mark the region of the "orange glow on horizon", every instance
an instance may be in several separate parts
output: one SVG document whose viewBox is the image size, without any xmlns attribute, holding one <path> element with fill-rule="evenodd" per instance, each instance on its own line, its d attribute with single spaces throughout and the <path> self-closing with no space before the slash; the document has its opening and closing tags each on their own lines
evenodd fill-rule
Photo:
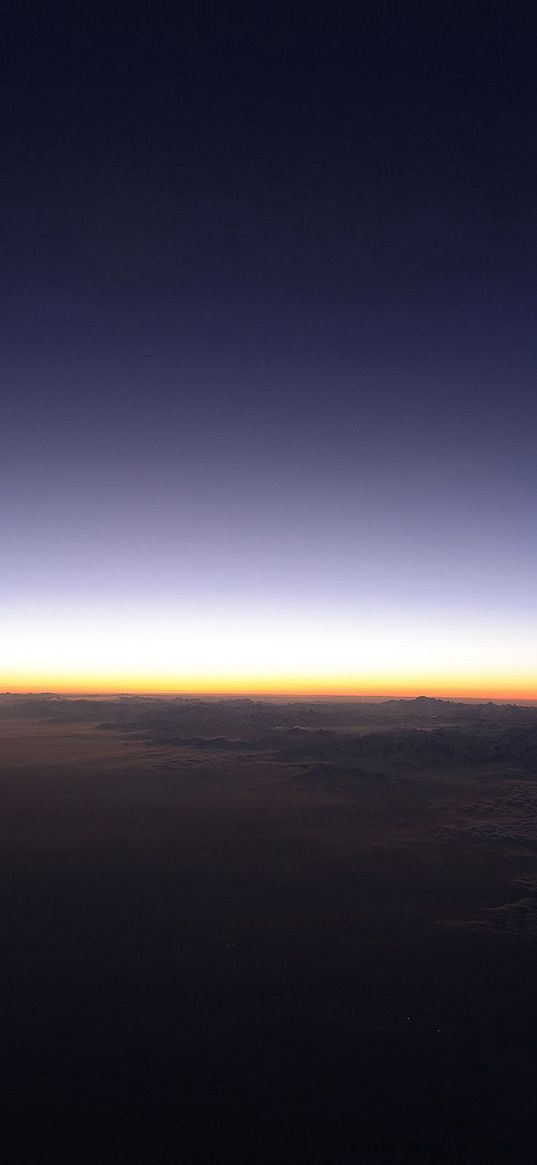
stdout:
<svg viewBox="0 0 537 1165">
<path fill-rule="evenodd" d="M 16 692 L 54 691 L 69 694 L 138 694 L 289 697 L 411 697 L 421 695 L 464 699 L 537 700 L 537 625 L 525 619 L 500 622 L 494 615 L 478 612 L 462 617 L 455 613 L 381 611 L 355 612 L 345 610 L 197 608 L 100 607 L 13 608 L 3 636 L 0 660 L 0 690 Z"/>
<path fill-rule="evenodd" d="M 199 675 L 149 675 L 85 673 L 40 673 L 0 674 L 0 690 L 14 694 L 49 692 L 68 695 L 96 695 L 111 696 L 120 694 L 174 696 L 250 697 L 332 698 L 414 698 L 420 695 L 449 699 L 477 699 L 514 702 L 537 700 L 537 682 L 526 676 L 510 676 L 472 675 L 460 676 L 433 674 L 338 676 L 284 675 L 278 676 L 224 675 L 203 677 Z"/>
</svg>

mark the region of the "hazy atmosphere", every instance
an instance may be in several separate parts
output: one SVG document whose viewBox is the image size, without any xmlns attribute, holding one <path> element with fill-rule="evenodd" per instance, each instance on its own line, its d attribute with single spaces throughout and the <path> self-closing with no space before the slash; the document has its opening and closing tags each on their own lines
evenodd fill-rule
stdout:
<svg viewBox="0 0 537 1165">
<path fill-rule="evenodd" d="M 535 696 L 535 261 L 534 73 L 537 25 L 530 7 L 365 4 L 187 6 L 7 5 L 4 24 L 2 450 L 2 645 L 0 687 L 11 689 L 300 692 L 463 695 L 520 698 Z"/>
<path fill-rule="evenodd" d="M 537 13 L 531 5 L 363 0 L 298 3 L 6 2 L 1 11 L 2 343 L 0 347 L 0 999 L 3 1075 L 0 1156 L 14 1165 L 417 1165 L 530 1165 L 536 1156 L 537 1034 L 537 533 L 536 514 Z"/>
</svg>

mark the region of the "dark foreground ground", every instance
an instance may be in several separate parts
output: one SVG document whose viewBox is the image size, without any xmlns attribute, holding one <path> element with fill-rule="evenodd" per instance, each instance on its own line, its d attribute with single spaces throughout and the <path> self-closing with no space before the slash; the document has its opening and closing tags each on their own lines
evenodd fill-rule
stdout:
<svg viewBox="0 0 537 1165">
<path fill-rule="evenodd" d="M 532 1162 L 537 1154 L 537 713 L 532 710 L 462 710 L 423 702 L 398 708 L 194 703 L 19 701 L 5 697 L 0 702 L 0 749 L 3 1114 L 4 1159 L 11 1162 L 192 1163 L 299 1165 L 320 1162 Z"/>
</svg>

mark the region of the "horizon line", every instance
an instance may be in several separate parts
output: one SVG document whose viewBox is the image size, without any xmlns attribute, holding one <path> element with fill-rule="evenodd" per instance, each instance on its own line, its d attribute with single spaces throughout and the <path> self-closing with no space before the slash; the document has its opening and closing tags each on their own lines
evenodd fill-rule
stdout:
<svg viewBox="0 0 537 1165">
<path fill-rule="evenodd" d="M 355 701 L 380 702 L 393 700 L 412 701 L 420 699 L 437 700 L 450 702 L 537 704 L 537 696 L 527 696 L 508 694 L 440 694 L 430 695 L 420 689 L 413 693 L 368 693 L 288 691 L 259 690 L 193 689 L 131 690 L 120 688 L 111 690 L 87 689 L 34 689 L 26 688 L 7 688 L 0 692 L 0 696 L 20 696 L 111 699 L 119 697 L 134 698 L 235 699 L 255 699 L 276 700 Z"/>
</svg>

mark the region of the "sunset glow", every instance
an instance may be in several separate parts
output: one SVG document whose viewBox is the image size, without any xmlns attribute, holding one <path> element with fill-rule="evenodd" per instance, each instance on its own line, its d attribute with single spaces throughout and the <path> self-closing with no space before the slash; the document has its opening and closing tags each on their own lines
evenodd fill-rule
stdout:
<svg viewBox="0 0 537 1165">
<path fill-rule="evenodd" d="M 423 693 L 505 699 L 537 699 L 535 460 L 536 409 L 533 233 L 533 188 L 526 150 L 521 150 L 519 179 L 529 199 L 517 212 L 511 161 L 504 201 L 496 204 L 507 148 L 521 133 L 518 111 L 507 131 L 485 130 L 496 100 L 494 87 L 470 132 L 472 99 L 446 74 L 437 133 L 430 84 L 429 48 L 410 56 L 395 27 L 387 39 L 398 60 L 380 75 L 372 50 L 384 37 L 382 13 L 351 6 L 349 19 L 379 29 L 350 36 L 349 59 L 338 56 L 347 36 L 303 40 L 302 32 L 255 29 L 252 59 L 225 21 L 212 40 L 203 24 L 199 61 L 185 82 L 185 113 L 173 94 L 193 49 L 158 51 L 144 83 L 146 34 L 135 40 L 141 61 L 113 87 L 91 113 L 82 94 L 93 92 L 100 37 L 90 51 L 75 94 L 45 106 L 52 120 L 41 126 L 48 77 L 37 85 L 36 125 L 23 96 L 15 102 L 6 228 L 10 246 L 3 351 L 0 686 L 5 689 L 383 695 Z M 14 68 L 14 81 L 34 58 L 26 50 Z M 327 65 L 318 98 L 307 94 Z M 275 67 L 293 45 L 288 71 Z M 442 124 L 449 109 L 447 146 L 442 146 Z M 124 29 L 120 31 L 116 60 L 123 60 Z"/>
<path fill-rule="evenodd" d="M 0 348 L 0 741 L 3 1159 L 17 1165 L 427 1165 L 529 1165 L 536 1159 L 537 933 L 537 148 L 537 5 L 526 4 L 288 3 L 22 3 L 8 0 L 2 11 L 2 342 Z"/>
<path fill-rule="evenodd" d="M 493 620 L 477 615 L 463 622 L 455 613 L 437 626 L 432 615 L 379 611 L 363 615 L 311 610 L 219 610 L 210 617 L 201 609 L 165 608 L 143 612 L 133 607 L 112 612 L 96 607 L 83 609 L 72 607 L 35 612 L 13 608 L 4 629 L 0 683 L 3 689 L 15 691 L 207 693 L 379 696 L 427 694 L 495 699 L 536 699 L 534 660 L 537 648 L 536 630 L 513 620 L 501 635 Z"/>
</svg>

